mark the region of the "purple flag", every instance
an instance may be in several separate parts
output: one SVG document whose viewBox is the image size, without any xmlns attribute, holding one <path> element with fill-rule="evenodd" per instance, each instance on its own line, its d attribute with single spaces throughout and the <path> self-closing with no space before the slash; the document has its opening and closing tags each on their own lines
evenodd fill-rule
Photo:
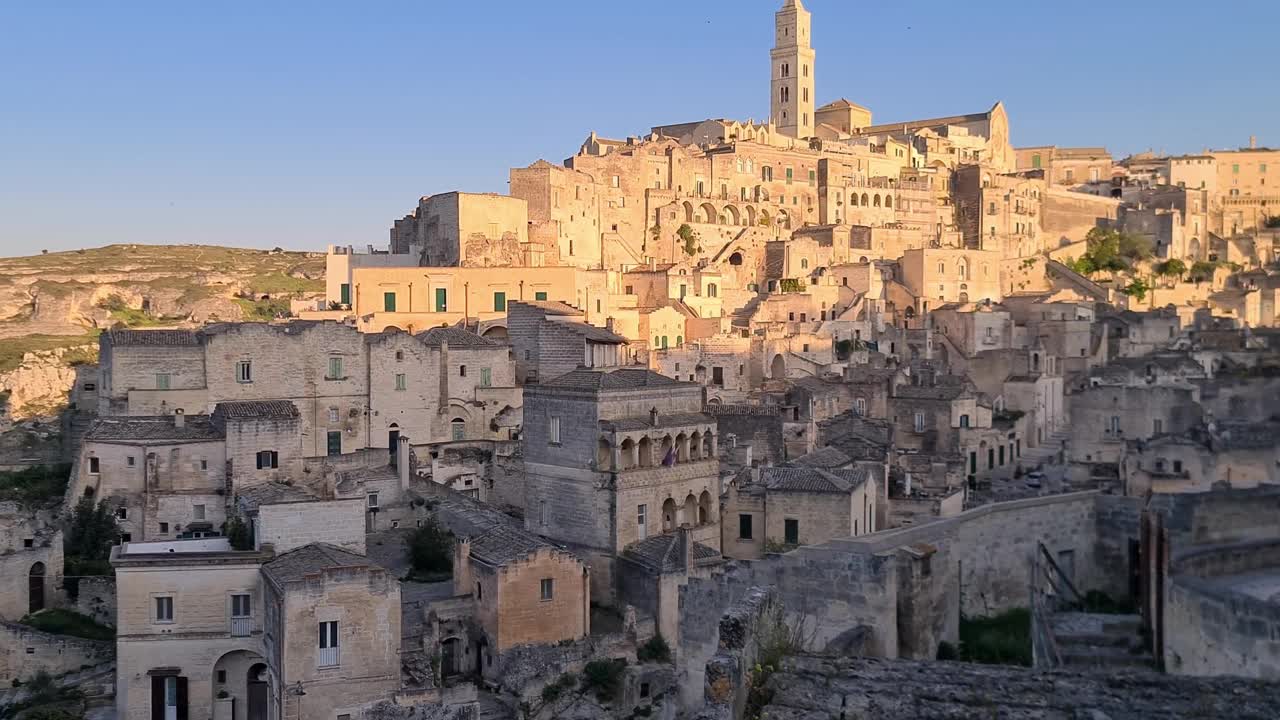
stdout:
<svg viewBox="0 0 1280 720">
<path fill-rule="evenodd" d="M 674 446 L 667 451 L 662 461 L 662 465 L 669 467 L 675 465 L 675 451 Z"/>
</svg>

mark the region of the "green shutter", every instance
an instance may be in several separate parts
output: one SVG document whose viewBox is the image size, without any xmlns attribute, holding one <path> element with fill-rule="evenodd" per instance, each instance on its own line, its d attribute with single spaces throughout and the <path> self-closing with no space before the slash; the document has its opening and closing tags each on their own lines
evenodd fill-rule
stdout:
<svg viewBox="0 0 1280 720">
<path fill-rule="evenodd" d="M 505 292 L 494 292 L 494 312 L 504 312 L 506 309 L 506 305 Z"/>
<path fill-rule="evenodd" d="M 535 292 L 535 300 L 540 301 L 546 301 L 548 298 L 547 292 L 543 291 Z"/>
<path fill-rule="evenodd" d="M 396 296 L 395 292 L 384 292 L 384 311 L 389 312 L 396 312 Z"/>
<path fill-rule="evenodd" d="M 349 305 L 351 301 L 350 294 L 350 285 L 345 283 L 340 285 L 340 303 L 344 305 Z"/>
<path fill-rule="evenodd" d="M 447 288 L 437 288 L 435 291 L 435 312 L 447 312 Z"/>
</svg>

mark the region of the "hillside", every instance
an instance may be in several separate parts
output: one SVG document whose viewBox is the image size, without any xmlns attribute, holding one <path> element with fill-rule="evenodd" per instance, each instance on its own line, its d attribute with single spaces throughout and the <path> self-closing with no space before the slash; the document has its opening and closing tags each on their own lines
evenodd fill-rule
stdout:
<svg viewBox="0 0 1280 720">
<path fill-rule="evenodd" d="M 97 336 L 102 330 L 121 325 L 131 327 L 182 327 L 222 320 L 268 320 L 289 311 L 290 300 L 319 298 L 324 290 L 324 254 L 191 245 L 113 245 L 100 248 L 0 259 L 0 432 L 9 420 L 48 415 L 61 405 L 72 378 L 70 365 L 95 359 Z"/>
</svg>

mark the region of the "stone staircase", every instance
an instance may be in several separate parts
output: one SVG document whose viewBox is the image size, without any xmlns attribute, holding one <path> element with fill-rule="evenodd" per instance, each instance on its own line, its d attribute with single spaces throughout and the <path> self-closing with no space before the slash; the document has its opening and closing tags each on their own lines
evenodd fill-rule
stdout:
<svg viewBox="0 0 1280 720">
<path fill-rule="evenodd" d="M 1153 657 L 1145 646 L 1139 631 L 1141 624 L 1141 616 L 1074 612 L 1059 612 L 1052 615 L 1051 626 L 1063 667 L 1084 670 L 1150 670 L 1157 667 Z"/>
<path fill-rule="evenodd" d="M 1023 449 L 1022 455 L 1019 459 L 1019 465 L 1029 471 L 1042 464 L 1055 464 L 1059 453 L 1063 451 L 1065 442 L 1069 440 L 1071 428 L 1067 425 L 1063 425 L 1053 433 L 1046 437 L 1042 443 L 1036 447 Z"/>
</svg>

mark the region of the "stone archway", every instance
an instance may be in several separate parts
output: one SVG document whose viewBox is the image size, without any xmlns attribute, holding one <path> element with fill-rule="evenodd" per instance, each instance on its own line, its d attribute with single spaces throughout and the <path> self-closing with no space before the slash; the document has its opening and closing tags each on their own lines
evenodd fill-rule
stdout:
<svg viewBox="0 0 1280 720">
<path fill-rule="evenodd" d="M 268 720 L 275 679 L 265 658 L 253 650 L 241 649 L 225 653 L 216 660 L 213 667 L 212 701 L 214 717 L 231 717 L 233 711 L 235 717 L 247 720 Z"/>
<path fill-rule="evenodd" d="M 786 377 L 785 360 L 781 354 L 776 354 L 772 360 L 770 366 L 770 379 L 783 379 Z"/>
<path fill-rule="evenodd" d="M 724 209 L 724 215 L 726 219 L 726 224 L 733 225 L 737 225 L 741 224 L 741 215 L 736 207 L 732 205 L 727 205 Z"/>
<path fill-rule="evenodd" d="M 686 200 L 683 204 L 684 216 L 685 222 L 691 223 L 695 221 L 693 205 Z"/>
<path fill-rule="evenodd" d="M 701 216 L 701 221 L 710 224 L 717 224 L 719 214 L 714 206 L 710 203 L 704 203 L 700 206 Z"/>
<path fill-rule="evenodd" d="M 30 568 L 28 585 L 29 613 L 35 613 L 45 608 L 45 591 L 46 567 L 43 562 L 36 562 Z"/>
</svg>

